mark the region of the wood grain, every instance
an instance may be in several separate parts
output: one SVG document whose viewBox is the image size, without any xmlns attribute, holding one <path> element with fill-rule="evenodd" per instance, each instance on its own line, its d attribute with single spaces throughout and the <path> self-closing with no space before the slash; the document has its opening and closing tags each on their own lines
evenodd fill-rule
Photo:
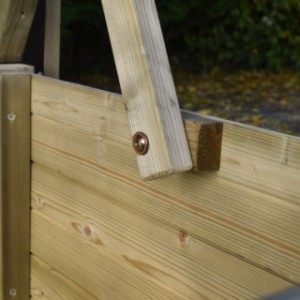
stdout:
<svg viewBox="0 0 300 300">
<path fill-rule="evenodd" d="M 1 153 L 1 168 L 0 172 L 1 188 L 0 200 L 1 200 L 1 283 L 1 299 L 10 299 L 10 291 L 15 290 L 16 294 L 15 299 L 29 299 L 30 293 L 29 289 L 30 271 L 29 253 L 30 231 L 30 101 L 31 103 L 30 75 L 0 75 L 1 124 L 1 139 L 0 143 Z"/>
<path fill-rule="evenodd" d="M 163 284 L 150 279 L 147 275 L 140 271 L 129 263 L 124 263 L 124 258 L 115 257 L 101 248 L 101 241 L 96 241 L 96 243 L 90 243 L 82 239 L 82 236 L 75 231 L 71 231 L 38 212 L 34 210 L 32 216 L 32 249 L 33 253 L 71 279 L 75 283 L 83 287 L 97 298 L 102 299 L 171 299 L 181 300 L 188 300 L 174 291 L 165 288 Z M 59 256 L 58 253 L 58 244 L 59 246 Z M 43 236 L 47 236 L 46 240 Z"/>
<path fill-rule="evenodd" d="M 149 140 L 150 147 L 146 155 L 137 157 L 140 173 L 144 179 L 153 179 L 192 169 L 192 164 L 172 76 L 157 13 L 154 0 L 139 1 L 135 0 L 102 0 L 104 10 L 111 42 L 123 97 L 126 102 L 127 113 L 132 136 L 137 132 L 144 132 Z"/>
<path fill-rule="evenodd" d="M 34 256 L 31 256 L 31 299 L 34 300 L 49 299 L 47 300 L 61 299 L 84 300 L 96 300 L 101 299 L 94 296 L 83 289 L 69 280 L 52 267 L 48 265 L 44 262 Z"/>
<path fill-rule="evenodd" d="M 0 19 L 0 62 L 17 62 L 21 61 L 33 18 L 36 8 L 37 0 L 25 0 L 27 1 L 19 0 L 12 1 L 10 0 L 2 0 L 0 4 L 0 12 L 1 10 Z"/>
<path fill-rule="evenodd" d="M 41 166 L 33 165 L 32 204 L 35 213 L 42 214 L 54 223 L 74 234 L 84 242 L 98 249 L 98 256 L 103 256 L 102 252 L 108 253 L 119 266 L 128 264 L 147 276 L 149 281 L 153 280 L 165 285 L 189 299 L 250 299 L 288 285 L 286 282 L 239 259 L 205 244 L 183 232 L 168 226 L 163 226 L 157 219 L 149 218 L 120 206 L 113 199 L 106 195 L 79 184 Z M 46 255 L 37 247 L 32 247 L 35 255 Z M 53 242 L 53 246 L 62 243 L 58 240 Z M 71 275 L 74 282 L 77 276 Z M 222 277 L 222 285 L 219 284 Z M 67 258 L 69 253 L 65 252 Z M 44 243 L 48 243 L 45 238 Z"/>
<path fill-rule="evenodd" d="M 285 282 L 296 283 L 300 281 L 300 241 L 298 232 L 300 208 L 299 197 L 300 139 L 235 123 L 224 121 L 224 129 L 221 162 L 221 167 L 218 172 L 200 173 L 191 172 L 151 182 L 144 182 L 139 179 L 131 146 L 124 101 L 121 97 L 94 89 L 33 76 L 32 156 L 35 162 L 72 180 L 83 189 L 91 189 L 94 193 L 108 197 L 117 206 L 133 213 L 136 217 L 147 218 L 151 223 L 181 234 L 181 240 L 188 236 L 192 240 L 210 247 L 219 253 L 226 253 L 246 264 L 238 270 L 251 266 L 264 274 L 269 273 Z M 220 275 L 221 280 L 228 280 L 236 270 L 235 263 L 231 264 L 228 275 Z M 188 263 L 193 262 L 191 253 L 185 253 Z M 165 242 L 163 238 L 157 255 L 161 254 Z M 255 284 L 262 283 L 268 287 L 268 280 L 257 280 Z M 170 283 L 173 290 L 178 284 Z M 194 114 L 188 114 L 192 119 Z"/>
<path fill-rule="evenodd" d="M 220 121 L 215 121 L 204 117 L 199 115 L 191 116 L 187 111 L 182 111 L 183 118 L 189 146 L 194 168 L 192 168 L 196 171 L 216 171 L 220 169 L 221 157 L 222 142 L 223 128 L 223 123 Z"/>
</svg>

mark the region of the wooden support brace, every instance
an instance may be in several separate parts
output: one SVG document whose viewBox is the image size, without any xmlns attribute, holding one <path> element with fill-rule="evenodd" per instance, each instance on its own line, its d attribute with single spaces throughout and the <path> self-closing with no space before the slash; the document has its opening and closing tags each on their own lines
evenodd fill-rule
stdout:
<svg viewBox="0 0 300 300">
<path fill-rule="evenodd" d="M 37 0 L 13 0 L 15 1 L 7 0 L 1 0 L 0 3 L 0 62 L 20 62 L 22 58 L 24 49 L 26 44 L 32 21 L 36 8 Z"/>
<path fill-rule="evenodd" d="M 126 101 L 127 112 L 132 135 L 137 138 L 133 143 L 141 154 L 137 158 L 141 176 L 145 179 L 152 179 L 191 169 L 192 163 L 172 76 L 158 17 L 154 0 L 102 0 L 105 15 L 123 96 Z"/>
<path fill-rule="evenodd" d="M 0 253 L 1 257 L 0 268 L 1 275 L 0 296 L 1 299 L 16 299 L 25 300 L 30 298 L 30 190 L 30 123 L 31 75 L 27 74 L 15 74 L 11 72 L 12 67 L 10 67 L 10 72 L 5 74 L 1 73 L 0 67 L 0 111 L 1 115 L 0 128 L 0 147 L 1 151 L 0 164 L 0 212 L 1 242 Z M 24 72 L 28 73 L 28 67 L 24 67 Z M 20 70 L 20 65 L 16 68 Z"/>
</svg>

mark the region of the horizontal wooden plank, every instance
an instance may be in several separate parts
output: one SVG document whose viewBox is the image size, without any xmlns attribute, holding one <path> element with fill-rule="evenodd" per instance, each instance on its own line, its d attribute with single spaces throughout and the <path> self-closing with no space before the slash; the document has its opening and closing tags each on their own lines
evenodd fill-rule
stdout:
<svg viewBox="0 0 300 300">
<path fill-rule="evenodd" d="M 83 236 L 77 231 L 65 228 L 51 219 L 34 210 L 32 216 L 32 252 L 41 259 L 51 265 L 55 266 L 56 269 L 70 279 L 76 284 L 81 286 L 97 298 L 102 299 L 140 299 L 187 300 L 187 298 L 165 287 L 163 283 L 158 282 L 145 273 L 142 272 L 132 264 L 124 258 L 118 258 L 103 250 L 99 239 L 91 243 L 81 237 Z M 78 225 L 74 224 L 75 228 Z"/>
<path fill-rule="evenodd" d="M 64 276 L 58 272 L 54 267 L 50 266 L 35 256 L 31 256 L 31 300 L 52 299 L 63 299 L 82 300 L 86 299 L 93 300 L 97 300 L 101 299 L 92 295 L 80 287 L 69 280 Z"/>
<path fill-rule="evenodd" d="M 33 108 L 33 112 L 38 111 L 42 116 L 45 109 L 45 116 L 59 120 L 64 123 L 74 126 L 78 129 L 86 131 L 103 136 L 105 134 L 106 138 L 124 142 L 131 147 L 131 140 L 126 113 L 124 115 L 125 103 L 119 96 L 107 93 L 103 91 L 99 93 L 96 89 L 87 88 L 65 82 L 63 85 L 57 81 L 38 76 L 34 76 L 34 91 L 36 87 L 39 95 L 33 94 L 34 99 L 32 103 Z M 220 165 L 220 161 L 223 127 L 222 122 L 218 121 L 212 121 L 207 118 L 198 116 L 190 116 L 185 113 L 183 115 L 187 137 L 195 171 L 219 170 Z M 90 104 L 85 109 L 81 104 L 86 101 Z M 60 95 L 69 103 L 63 103 Z M 116 121 L 108 122 L 106 121 L 112 118 Z M 63 112 L 59 109 L 66 105 Z M 84 113 L 81 118 L 82 109 L 84 109 Z M 39 89 L 45 84 L 44 89 Z M 112 104 L 114 109 L 109 108 Z M 120 104 L 115 107 L 115 103 Z M 52 108 L 48 109 L 49 104 Z"/>
<path fill-rule="evenodd" d="M 158 282 L 167 285 L 170 290 L 174 290 L 182 294 L 189 299 L 250 299 L 287 286 L 286 282 L 239 259 L 205 244 L 179 230 L 166 226 L 160 222 L 119 206 L 114 199 L 89 188 L 47 169 L 34 164 L 32 191 L 33 189 L 32 205 L 36 211 L 65 228 L 80 238 L 82 242 L 89 243 L 111 255 L 117 257 L 120 264 L 129 263 L 139 270 Z M 61 240 L 56 240 L 53 247 L 60 248 Z M 42 236 L 38 239 L 48 239 Z M 89 255 L 88 249 L 85 255 Z M 100 250 L 98 255 L 102 255 Z"/>
<path fill-rule="evenodd" d="M 300 241 L 298 230 L 300 224 L 299 215 L 299 167 L 300 139 L 257 129 L 232 123 L 225 123 L 221 167 L 220 172 L 200 175 L 192 172 L 153 183 L 143 183 L 138 178 L 128 132 L 125 110 L 122 101 L 118 96 L 95 90 L 56 81 L 35 77 L 33 87 L 33 160 L 112 197 L 120 204 L 159 221 L 168 226 L 182 230 L 194 238 L 208 243 L 242 258 L 292 282 L 300 282 Z"/>
<path fill-rule="evenodd" d="M 285 199 L 291 202 L 296 202 L 300 204 L 298 186 L 299 182 L 298 175 L 300 168 L 300 138 L 290 136 L 223 120 L 224 126 L 222 149 L 222 157 L 221 161 L 222 167 L 218 175 L 226 179 L 237 182 L 271 195 Z M 131 135 L 129 131 L 125 108 L 125 101 L 118 95 L 69 83 L 54 80 L 34 75 L 33 82 L 33 99 L 32 108 L 34 113 L 65 123 L 80 130 L 101 134 L 106 139 L 114 140 L 131 148 Z M 188 113 L 192 120 L 196 114 Z M 214 117 L 211 121 L 217 121 Z"/>
</svg>

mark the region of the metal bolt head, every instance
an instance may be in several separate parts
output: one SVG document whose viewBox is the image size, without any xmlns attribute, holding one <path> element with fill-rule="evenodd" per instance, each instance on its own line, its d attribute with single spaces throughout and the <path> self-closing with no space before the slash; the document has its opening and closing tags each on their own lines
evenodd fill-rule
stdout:
<svg viewBox="0 0 300 300">
<path fill-rule="evenodd" d="M 138 155 L 144 155 L 148 152 L 149 148 L 149 141 L 146 135 L 142 132 L 139 132 L 135 133 L 132 139 L 133 147 L 135 151 Z"/>
<path fill-rule="evenodd" d="M 12 289 L 9 290 L 9 294 L 11 297 L 15 297 L 17 294 L 17 290 L 12 288 Z"/>
<path fill-rule="evenodd" d="M 14 113 L 10 113 L 7 115 L 7 119 L 10 121 L 14 121 L 16 118 L 16 114 Z"/>
</svg>

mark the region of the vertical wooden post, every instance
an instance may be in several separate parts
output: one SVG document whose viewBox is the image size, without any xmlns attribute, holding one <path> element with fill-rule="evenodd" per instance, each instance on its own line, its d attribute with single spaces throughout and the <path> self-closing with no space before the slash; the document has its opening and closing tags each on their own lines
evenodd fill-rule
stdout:
<svg viewBox="0 0 300 300">
<path fill-rule="evenodd" d="M 45 41 L 44 64 L 44 75 L 52 77 L 59 78 L 60 64 L 60 35 L 61 13 L 61 0 L 46 0 L 46 14 L 45 37 Z"/>
<path fill-rule="evenodd" d="M 0 112 L 1 116 L 0 121 L 0 148 L 1 152 L 0 167 L 0 193 L 1 213 L 0 217 L 1 235 L 1 261 L 0 266 L 1 270 L 1 299 L 11 299 L 26 300 L 30 298 L 30 120 L 31 78 L 30 74 L 13 74 L 10 67 L 10 72 L 5 74 L 1 73 L 1 64 L 0 67 Z M 5 65 L 3 69 L 8 69 Z"/>
<path fill-rule="evenodd" d="M 0 3 L 0 62 L 17 62 L 21 61 L 29 32 L 34 14 L 36 8 L 37 0 L 13 0 L 15 1 L 7 0 L 1 0 Z"/>
</svg>

